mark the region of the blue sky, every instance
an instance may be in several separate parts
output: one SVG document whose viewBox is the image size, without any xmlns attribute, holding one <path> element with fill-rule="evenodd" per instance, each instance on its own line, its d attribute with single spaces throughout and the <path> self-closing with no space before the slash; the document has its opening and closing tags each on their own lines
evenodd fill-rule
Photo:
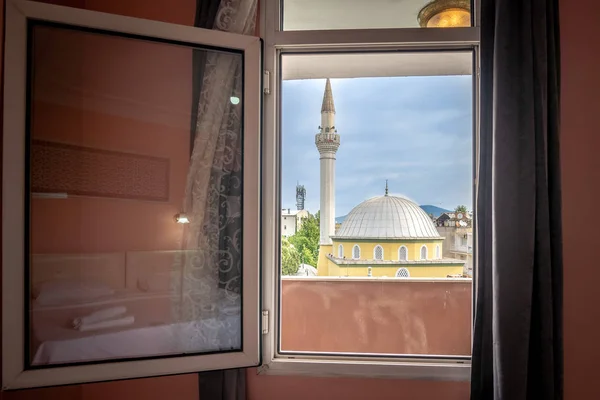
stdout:
<svg viewBox="0 0 600 400">
<path fill-rule="evenodd" d="M 336 127 L 341 137 L 341 144 L 337 153 L 336 170 L 336 216 L 344 215 L 361 202 L 371 197 L 384 194 L 385 180 L 389 181 L 390 194 L 403 195 L 422 205 L 429 204 L 451 209 L 462 203 L 472 210 L 472 76 L 436 76 L 426 77 L 331 79 L 336 112 Z M 284 81 L 282 88 L 282 208 L 295 208 L 295 188 L 297 181 L 304 185 L 307 191 L 306 208 L 313 213 L 319 209 L 319 155 L 314 143 L 314 137 L 320 124 L 320 110 L 325 83 L 325 79 Z"/>
</svg>

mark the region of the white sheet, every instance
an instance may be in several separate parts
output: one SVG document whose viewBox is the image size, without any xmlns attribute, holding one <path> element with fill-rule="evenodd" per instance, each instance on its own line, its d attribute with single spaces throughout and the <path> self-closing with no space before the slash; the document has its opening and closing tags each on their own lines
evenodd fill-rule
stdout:
<svg viewBox="0 0 600 400">
<path fill-rule="evenodd" d="M 125 358 L 132 358 L 189 353 L 198 353 L 212 351 L 239 349 L 241 345 L 241 316 L 237 314 L 218 318 L 211 318 L 206 320 L 132 329 L 124 331 L 101 334 L 75 339 L 42 342 L 35 355 L 31 365 L 57 364 Z"/>
</svg>

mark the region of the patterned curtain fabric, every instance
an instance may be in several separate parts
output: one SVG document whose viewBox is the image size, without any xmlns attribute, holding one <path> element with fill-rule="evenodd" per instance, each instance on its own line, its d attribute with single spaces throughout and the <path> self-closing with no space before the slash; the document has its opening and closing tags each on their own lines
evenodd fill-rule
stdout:
<svg viewBox="0 0 600 400">
<path fill-rule="evenodd" d="M 193 54 L 193 88 L 191 134 L 192 142 L 189 169 L 183 208 L 190 218 L 184 237 L 184 248 L 192 251 L 184 254 L 182 277 L 178 283 L 182 296 L 174 312 L 180 319 L 185 321 L 216 317 L 218 322 L 225 313 L 241 309 L 242 203 L 242 107 L 231 103 L 231 96 L 242 98 L 242 82 L 243 68 L 241 55 L 198 50 Z M 256 20 L 257 0 L 198 0 L 195 24 L 199 27 L 243 34 L 253 34 Z M 245 369 L 199 373 L 199 395 L 202 400 L 245 400 Z M 215 341 L 221 349 L 236 345 L 225 341 L 232 337 L 241 338 L 241 326 L 231 326 L 226 323 L 218 323 L 209 339 Z"/>
<path fill-rule="evenodd" d="M 558 12 L 558 0 L 490 0 L 482 2 L 481 83 L 481 129 L 477 211 L 478 269 L 471 388 L 471 400 L 563 399 L 562 308 L 562 261 L 559 138 L 560 70 Z"/>
</svg>

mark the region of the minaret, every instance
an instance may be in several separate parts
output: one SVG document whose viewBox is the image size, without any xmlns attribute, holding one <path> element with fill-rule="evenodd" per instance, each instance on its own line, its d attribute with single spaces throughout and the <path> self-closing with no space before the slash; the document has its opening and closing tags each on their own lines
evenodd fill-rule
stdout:
<svg viewBox="0 0 600 400">
<path fill-rule="evenodd" d="M 335 167 L 336 153 L 340 145 L 340 138 L 335 127 L 335 110 L 330 80 L 327 78 L 321 111 L 321 124 L 319 128 L 319 132 L 315 136 L 315 143 L 320 155 L 320 253 L 332 253 L 332 242 L 330 236 L 334 235 L 335 231 Z M 319 263 L 321 263 L 322 254 L 319 254 Z"/>
</svg>

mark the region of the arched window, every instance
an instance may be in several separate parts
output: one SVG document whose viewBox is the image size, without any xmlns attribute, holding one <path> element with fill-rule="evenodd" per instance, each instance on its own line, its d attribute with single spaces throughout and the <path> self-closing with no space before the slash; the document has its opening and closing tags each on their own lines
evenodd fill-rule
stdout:
<svg viewBox="0 0 600 400">
<path fill-rule="evenodd" d="M 440 247 L 441 246 L 437 245 L 435 251 L 435 257 L 436 259 L 440 259 L 441 258 L 440 253 Z"/>
<path fill-rule="evenodd" d="M 353 259 L 359 259 L 360 257 L 360 247 L 358 245 L 354 245 L 353 247 L 352 254 Z"/>
<path fill-rule="evenodd" d="M 343 258 L 343 246 L 341 243 L 338 247 L 338 258 Z"/>
<path fill-rule="evenodd" d="M 399 248 L 398 257 L 399 261 L 407 261 L 407 257 L 408 251 L 406 246 L 402 246 Z"/>
<path fill-rule="evenodd" d="M 424 244 L 421 248 L 420 253 L 420 259 L 422 260 L 426 260 L 427 258 L 427 248 Z"/>
<path fill-rule="evenodd" d="M 374 249 L 374 259 L 377 260 L 383 260 L 383 249 L 380 245 L 376 245 Z"/>
<path fill-rule="evenodd" d="M 407 268 L 399 268 L 396 272 L 395 277 L 405 278 L 410 277 L 410 274 Z"/>
</svg>

